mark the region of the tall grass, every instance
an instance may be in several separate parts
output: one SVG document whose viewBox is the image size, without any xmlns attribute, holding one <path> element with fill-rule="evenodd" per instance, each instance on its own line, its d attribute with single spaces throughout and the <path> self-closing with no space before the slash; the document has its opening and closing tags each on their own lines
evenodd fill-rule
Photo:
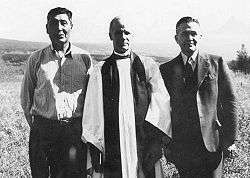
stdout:
<svg viewBox="0 0 250 178">
<path fill-rule="evenodd" d="M 0 177 L 30 177 L 30 172 L 28 160 L 28 142 L 29 128 L 24 118 L 20 105 L 19 93 L 20 89 L 20 81 L 9 81 L 0 83 L 0 99 L 1 103 L 0 110 L 0 167 Z"/>
</svg>

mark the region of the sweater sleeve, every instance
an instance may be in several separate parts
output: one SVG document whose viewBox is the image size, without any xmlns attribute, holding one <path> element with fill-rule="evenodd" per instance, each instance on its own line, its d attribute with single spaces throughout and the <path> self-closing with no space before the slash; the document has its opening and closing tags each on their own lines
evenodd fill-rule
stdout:
<svg viewBox="0 0 250 178">
<path fill-rule="evenodd" d="M 25 73 L 22 81 L 21 88 L 21 96 L 20 94 L 21 100 L 21 105 L 25 115 L 29 115 L 30 113 L 31 108 L 33 104 L 33 98 L 34 92 L 36 85 L 37 78 L 36 77 L 36 63 L 37 65 L 36 55 L 32 54 L 29 58 L 27 64 Z"/>
</svg>

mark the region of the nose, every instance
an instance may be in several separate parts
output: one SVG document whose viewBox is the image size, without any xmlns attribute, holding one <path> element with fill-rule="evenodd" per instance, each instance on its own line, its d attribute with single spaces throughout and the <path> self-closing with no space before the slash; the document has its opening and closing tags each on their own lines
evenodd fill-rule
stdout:
<svg viewBox="0 0 250 178">
<path fill-rule="evenodd" d="M 123 31 L 122 33 L 122 37 L 121 35 L 122 39 L 126 40 L 124 39 L 128 38 L 125 36 L 127 36 Z"/>
<path fill-rule="evenodd" d="M 57 26 L 58 30 L 62 30 L 63 29 L 63 25 L 59 22 Z"/>
<path fill-rule="evenodd" d="M 193 38 L 192 34 L 188 34 L 187 37 L 188 40 L 192 40 Z"/>
</svg>

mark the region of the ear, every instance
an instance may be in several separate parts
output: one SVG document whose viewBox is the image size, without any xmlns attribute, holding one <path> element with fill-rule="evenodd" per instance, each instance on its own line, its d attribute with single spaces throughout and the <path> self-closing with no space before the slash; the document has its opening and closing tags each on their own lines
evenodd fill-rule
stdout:
<svg viewBox="0 0 250 178">
<path fill-rule="evenodd" d="M 112 37 L 111 33 L 109 33 L 109 37 L 111 41 L 113 40 Z"/>
<path fill-rule="evenodd" d="M 73 24 L 72 21 L 70 21 L 71 29 L 73 28 Z"/>
<path fill-rule="evenodd" d="M 48 24 L 46 24 L 46 30 L 47 34 L 49 34 L 48 29 Z"/>
<path fill-rule="evenodd" d="M 174 37 L 177 44 L 178 44 L 178 36 L 176 34 Z"/>
</svg>

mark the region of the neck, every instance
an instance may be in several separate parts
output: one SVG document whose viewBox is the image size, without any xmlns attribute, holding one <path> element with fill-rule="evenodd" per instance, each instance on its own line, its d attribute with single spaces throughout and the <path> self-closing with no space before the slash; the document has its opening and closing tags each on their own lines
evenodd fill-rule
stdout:
<svg viewBox="0 0 250 178">
<path fill-rule="evenodd" d="M 125 52 L 123 53 L 116 52 L 114 49 L 114 53 L 117 55 L 122 56 L 126 56 L 130 54 L 131 50 L 130 49 Z"/>
<path fill-rule="evenodd" d="M 195 54 L 199 53 L 198 52 L 198 50 L 194 50 L 196 51 L 188 52 L 183 51 L 181 52 L 189 58 L 194 55 L 197 56 Z"/>
<path fill-rule="evenodd" d="M 69 42 L 63 44 L 53 43 L 52 41 L 52 45 L 54 49 L 54 50 L 59 51 L 63 51 L 65 54 L 69 46 Z"/>
<path fill-rule="evenodd" d="M 191 57 L 194 53 L 187 53 L 182 51 L 183 54 L 187 56 L 187 58 Z"/>
</svg>

